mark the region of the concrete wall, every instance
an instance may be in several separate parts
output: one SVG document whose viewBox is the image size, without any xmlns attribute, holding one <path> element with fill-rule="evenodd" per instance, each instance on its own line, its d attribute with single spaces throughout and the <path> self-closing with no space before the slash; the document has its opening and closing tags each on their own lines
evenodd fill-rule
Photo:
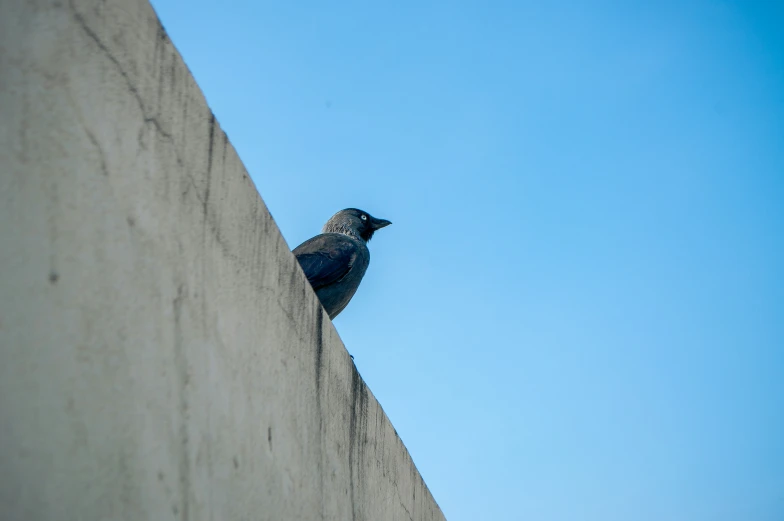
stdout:
<svg viewBox="0 0 784 521">
<path fill-rule="evenodd" d="M 356 370 L 326 314 L 322 310 L 242 164 L 146 0 L 4 0 L 0 2 L 0 506 L 2 520 L 246 520 L 439 520 L 444 519 L 392 425 Z"/>
</svg>

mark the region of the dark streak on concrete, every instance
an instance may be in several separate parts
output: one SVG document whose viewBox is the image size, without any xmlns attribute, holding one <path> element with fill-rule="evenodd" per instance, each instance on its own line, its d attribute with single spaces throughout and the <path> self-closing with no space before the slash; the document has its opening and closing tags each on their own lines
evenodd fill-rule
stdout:
<svg viewBox="0 0 784 521">
<path fill-rule="evenodd" d="M 324 321 L 322 309 L 319 305 L 316 309 L 316 336 L 315 382 L 316 398 L 316 403 L 318 418 L 318 436 L 319 458 L 318 462 L 320 479 L 319 484 L 321 499 L 320 503 L 322 507 L 322 518 L 325 517 L 325 490 L 323 464 L 324 454 L 324 426 L 322 406 L 322 397 L 321 380 L 323 360 L 324 341 L 323 334 Z M 296 274 L 296 270 L 292 271 Z"/>
<path fill-rule="evenodd" d="M 50 271 L 48 278 L 49 282 L 53 285 L 57 283 L 59 279 L 59 275 L 58 273 L 54 271 Z"/>
<path fill-rule="evenodd" d="M 207 163 L 207 178 L 206 180 L 207 184 L 203 201 L 203 214 L 205 218 L 205 223 L 208 214 L 207 207 L 210 195 L 211 188 L 212 168 L 216 119 L 214 113 L 210 112 L 209 133 L 209 141 Z"/>
<path fill-rule="evenodd" d="M 169 72 L 171 77 L 171 87 L 172 91 L 178 92 L 178 89 L 176 87 L 176 71 L 177 69 L 175 60 L 172 60 L 170 66 Z M 166 37 L 165 33 L 163 34 L 164 38 Z"/>
<path fill-rule="evenodd" d="M 323 315 L 321 307 L 319 306 L 316 311 L 316 350 L 315 373 L 316 391 L 317 395 L 316 398 L 319 405 L 319 414 L 321 413 L 320 408 L 320 384 L 322 368 L 323 348 Z"/>
<path fill-rule="evenodd" d="M 155 43 L 155 55 L 156 59 L 160 54 L 160 62 L 158 79 L 157 102 L 160 110 L 161 101 L 163 97 L 163 91 L 165 75 L 163 72 L 164 71 L 165 53 L 165 45 L 162 44 L 166 39 L 161 37 L 165 34 L 163 26 L 159 24 L 157 28 L 157 36 Z"/>
<path fill-rule="evenodd" d="M 228 137 L 225 131 L 223 133 L 223 148 L 222 163 L 225 167 L 226 162 L 227 152 L 229 145 Z"/>
<path fill-rule="evenodd" d="M 362 468 L 362 463 L 364 459 L 364 444 L 367 428 L 367 421 L 368 391 L 355 365 L 352 363 L 352 403 L 349 428 L 349 462 L 352 515 L 352 521 L 356 521 L 357 514 L 356 489 L 363 483 Z"/>
<path fill-rule="evenodd" d="M 203 247 L 207 250 L 207 241 L 208 229 L 212 230 L 218 244 L 222 250 L 226 251 L 226 249 L 221 243 L 218 227 L 211 220 L 209 210 L 209 202 L 211 190 L 214 146 L 216 126 L 216 119 L 214 114 L 210 110 L 209 127 L 209 141 L 207 153 L 206 178 L 206 185 L 203 198 L 199 198 L 202 204 L 203 231 L 202 238 Z M 203 326 L 206 332 L 209 322 L 207 319 L 207 299 L 202 297 L 201 302 Z M 207 261 L 208 257 L 205 255 L 202 260 L 202 287 L 207 287 L 207 274 L 208 270 Z"/>
<path fill-rule="evenodd" d="M 181 130 L 181 135 L 186 136 L 188 135 L 186 131 L 187 131 L 188 114 L 189 104 L 189 99 L 190 98 L 186 97 L 182 104 L 183 109 L 182 114 L 182 119 L 181 119 L 183 127 Z"/>
<path fill-rule="evenodd" d="M 357 415 L 356 410 L 356 404 L 352 403 L 349 426 L 349 457 L 350 489 L 350 497 L 352 513 L 352 521 L 356 521 L 356 510 L 355 506 L 356 502 L 354 480 L 355 482 L 354 459 Z M 358 373 L 355 366 L 352 365 L 352 398 L 356 396 L 356 391 L 357 385 L 356 380 Z"/>
<path fill-rule="evenodd" d="M 191 494 L 189 448 L 188 420 L 189 414 L 189 405 L 187 395 L 187 389 L 189 381 L 187 359 L 184 350 L 183 328 L 182 321 L 182 305 L 185 298 L 185 286 L 181 284 L 178 288 L 176 297 L 173 301 L 174 321 L 174 346 L 179 388 L 179 404 L 180 420 L 179 431 L 180 443 L 179 468 L 181 515 L 181 521 L 188 521 L 189 515 L 189 498 Z"/>
</svg>

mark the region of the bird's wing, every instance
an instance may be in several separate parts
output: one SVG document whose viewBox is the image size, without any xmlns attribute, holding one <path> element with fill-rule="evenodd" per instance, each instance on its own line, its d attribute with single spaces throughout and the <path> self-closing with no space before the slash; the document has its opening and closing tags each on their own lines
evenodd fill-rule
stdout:
<svg viewBox="0 0 784 521">
<path fill-rule="evenodd" d="M 351 268 L 359 252 L 357 244 L 350 238 L 341 234 L 335 234 L 329 233 L 316 236 L 297 247 L 293 251 L 310 283 L 314 290 L 333 283 L 345 276 Z"/>
</svg>

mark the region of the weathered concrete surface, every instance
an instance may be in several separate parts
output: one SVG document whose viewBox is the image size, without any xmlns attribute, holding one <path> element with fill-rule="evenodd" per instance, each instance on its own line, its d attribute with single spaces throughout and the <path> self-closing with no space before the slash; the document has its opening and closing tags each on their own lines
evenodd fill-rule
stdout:
<svg viewBox="0 0 784 521">
<path fill-rule="evenodd" d="M 439 520 L 443 517 L 393 428 L 354 367 L 237 156 L 146 0 L 71 1 L 5 0 L 0 3 L 0 433 L 0 502 L 3 521 L 216 519 Z"/>
</svg>

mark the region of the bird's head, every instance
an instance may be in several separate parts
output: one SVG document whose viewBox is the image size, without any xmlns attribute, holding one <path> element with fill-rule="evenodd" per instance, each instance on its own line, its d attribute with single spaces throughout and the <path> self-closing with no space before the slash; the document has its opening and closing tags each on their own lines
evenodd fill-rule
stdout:
<svg viewBox="0 0 784 521">
<path fill-rule="evenodd" d="M 366 212 L 353 208 L 349 208 L 340 211 L 333 215 L 324 226 L 322 232 L 325 233 L 343 233 L 365 241 L 370 241 L 375 231 L 391 224 L 389 220 L 375 218 Z"/>
</svg>

